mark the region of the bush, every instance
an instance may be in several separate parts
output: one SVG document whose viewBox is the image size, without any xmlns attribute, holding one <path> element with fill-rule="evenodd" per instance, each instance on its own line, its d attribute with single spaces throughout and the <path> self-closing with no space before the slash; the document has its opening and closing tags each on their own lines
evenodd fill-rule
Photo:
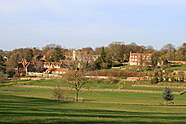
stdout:
<svg viewBox="0 0 186 124">
<path fill-rule="evenodd" d="M 7 79 L 7 76 L 5 75 L 6 74 L 0 73 L 0 83 L 5 83 Z"/>
<path fill-rule="evenodd" d="M 157 77 L 153 77 L 151 80 L 151 84 L 155 84 L 159 83 L 159 81 Z"/>
<path fill-rule="evenodd" d="M 170 88 L 165 88 L 163 92 L 162 97 L 166 102 L 167 105 L 169 103 L 167 102 L 174 100 L 174 94 L 173 96 L 172 92 Z"/>
<path fill-rule="evenodd" d="M 114 84 L 119 82 L 121 80 L 114 78 L 110 78 L 108 79 L 109 81 L 110 82 Z"/>
</svg>

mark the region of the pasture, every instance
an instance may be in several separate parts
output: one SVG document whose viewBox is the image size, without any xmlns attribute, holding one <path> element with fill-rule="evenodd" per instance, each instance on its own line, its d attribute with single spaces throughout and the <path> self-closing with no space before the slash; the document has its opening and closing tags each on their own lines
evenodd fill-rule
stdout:
<svg viewBox="0 0 186 124">
<path fill-rule="evenodd" d="M 0 123 L 4 124 L 13 123 L 60 123 L 79 124 L 108 123 L 112 124 L 132 123 L 136 124 L 143 123 L 182 123 L 182 124 L 186 123 L 186 95 L 175 95 L 174 105 L 170 105 L 168 106 L 162 105 L 163 101 L 160 94 L 132 93 L 122 92 L 100 91 L 81 91 L 80 96 L 83 100 L 79 102 L 65 101 L 56 101 L 53 97 L 53 89 L 41 88 L 27 88 L 10 86 L 8 87 L 0 87 Z M 36 82 L 29 82 L 30 85 L 37 85 L 54 86 L 55 80 L 49 80 L 40 83 Z M 64 90 L 64 94 L 67 96 L 72 97 L 74 96 L 74 91 L 68 90 Z M 156 90 L 156 88 L 144 88 L 144 90 Z M 93 88 L 99 84 L 93 85 L 89 85 L 86 87 Z M 99 87 L 104 88 L 106 84 Z M 162 89 L 157 88 L 158 92 Z M 65 83 L 64 86 L 68 86 Z"/>
</svg>

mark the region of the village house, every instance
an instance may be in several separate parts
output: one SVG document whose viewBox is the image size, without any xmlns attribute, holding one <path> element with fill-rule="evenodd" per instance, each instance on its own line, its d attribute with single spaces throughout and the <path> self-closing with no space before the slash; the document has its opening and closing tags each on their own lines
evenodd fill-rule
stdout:
<svg viewBox="0 0 186 124">
<path fill-rule="evenodd" d="M 67 68 L 48 68 L 46 71 L 46 73 L 51 74 L 63 74 L 69 71 L 69 69 Z"/>
<path fill-rule="evenodd" d="M 96 61 L 98 57 L 97 55 L 93 55 L 91 52 L 91 50 L 69 50 L 64 52 L 65 60 L 61 60 L 60 62 L 44 62 L 45 60 L 45 56 L 39 56 L 38 60 L 39 58 L 40 62 L 42 58 L 42 65 L 45 70 L 43 73 L 52 74 L 63 74 L 70 70 L 71 68 L 72 70 L 74 65 L 77 61 L 78 63 L 78 68 L 81 68 L 81 64 L 84 63 L 91 63 Z M 27 72 L 35 72 L 34 69 L 32 69 L 34 65 L 34 63 L 37 63 L 37 61 L 33 62 L 30 62 L 32 63 L 26 62 L 20 62 L 15 70 L 16 70 L 16 74 L 20 76 L 21 75 L 26 75 Z"/>
<path fill-rule="evenodd" d="M 46 68 L 46 69 L 45 73 L 52 74 L 62 74 L 66 73 L 69 69 L 65 66 L 65 64 L 66 66 L 65 61 L 60 61 L 62 62 L 44 62 L 44 68 Z"/>
<path fill-rule="evenodd" d="M 61 68 L 62 67 L 62 63 L 60 62 L 44 62 L 44 68 Z"/>
<path fill-rule="evenodd" d="M 129 65 L 144 66 L 151 66 L 152 64 L 152 54 L 148 53 L 130 53 L 129 64 Z"/>
</svg>

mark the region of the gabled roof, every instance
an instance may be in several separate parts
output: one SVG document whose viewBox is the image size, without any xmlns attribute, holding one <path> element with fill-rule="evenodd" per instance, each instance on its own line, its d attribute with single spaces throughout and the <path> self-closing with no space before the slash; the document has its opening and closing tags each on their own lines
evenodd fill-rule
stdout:
<svg viewBox="0 0 186 124">
<path fill-rule="evenodd" d="M 69 69 L 65 68 L 49 68 L 45 71 L 50 71 L 51 72 L 52 71 L 65 72 L 69 71 Z"/>
</svg>

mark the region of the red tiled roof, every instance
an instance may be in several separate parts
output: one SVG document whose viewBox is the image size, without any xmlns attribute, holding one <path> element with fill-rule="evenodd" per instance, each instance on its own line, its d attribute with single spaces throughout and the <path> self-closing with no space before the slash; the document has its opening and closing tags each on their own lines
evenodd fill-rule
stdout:
<svg viewBox="0 0 186 124">
<path fill-rule="evenodd" d="M 70 70 L 66 68 L 65 68 L 49 68 L 45 71 L 52 71 L 65 72 Z"/>
</svg>

